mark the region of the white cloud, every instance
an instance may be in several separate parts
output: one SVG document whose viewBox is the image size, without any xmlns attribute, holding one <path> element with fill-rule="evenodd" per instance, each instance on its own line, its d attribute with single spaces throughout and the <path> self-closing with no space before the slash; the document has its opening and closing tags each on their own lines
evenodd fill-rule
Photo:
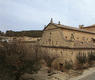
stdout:
<svg viewBox="0 0 95 80">
<path fill-rule="evenodd" d="M 0 0 L 0 29 L 4 31 L 8 29 L 16 30 L 31 29 L 41 29 L 45 26 L 42 26 L 48 24 L 49 21 L 51 17 L 54 18 L 55 23 L 56 22 L 60 20 L 61 22 L 62 23 L 68 25 L 74 26 L 78 26 L 80 24 L 89 25 L 94 24 L 95 18 L 95 8 L 94 10 L 95 4 L 94 6 L 95 0 Z M 3 28 L 4 27 L 6 28 Z"/>
</svg>

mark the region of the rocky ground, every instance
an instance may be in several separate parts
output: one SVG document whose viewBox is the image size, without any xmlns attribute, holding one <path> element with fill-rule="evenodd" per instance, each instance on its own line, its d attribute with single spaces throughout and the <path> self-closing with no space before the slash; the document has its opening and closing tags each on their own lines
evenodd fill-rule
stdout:
<svg viewBox="0 0 95 80">
<path fill-rule="evenodd" d="M 55 71 L 55 70 L 49 73 L 48 70 L 48 68 L 47 67 L 43 67 L 45 68 L 41 68 L 37 73 L 32 74 L 24 73 L 20 78 L 20 80 L 79 80 L 89 75 L 89 74 L 93 74 L 91 73 L 95 72 L 95 67 L 88 69 L 83 71 L 83 74 L 82 71 L 77 71 L 71 70 L 68 72 Z"/>
<path fill-rule="evenodd" d="M 83 72 L 81 71 L 76 70 L 78 71 L 75 70 L 71 70 L 67 72 L 63 72 L 55 70 L 54 70 L 50 72 L 48 71 L 51 70 L 47 67 L 43 67 L 37 72 L 29 73 L 25 73 L 21 75 L 20 80 L 82 80 L 82 78 L 84 78 L 90 75 L 91 74 L 95 73 L 95 67 L 90 68 L 85 70 Z M 15 76 L 10 75 L 7 73 L 5 74 L 5 73 L 2 75 L 1 73 L 0 76 L 0 80 L 15 80 Z M 6 76 L 3 75 L 6 74 L 4 75 Z"/>
<path fill-rule="evenodd" d="M 91 74 L 94 73 L 95 73 L 95 67 L 94 66 L 91 68 L 83 70 L 74 70 L 70 69 L 72 70 L 67 70 L 63 72 L 55 70 L 48 68 L 46 64 L 44 63 L 45 64 L 41 65 L 41 69 L 40 67 L 37 71 L 31 72 L 31 71 L 28 67 L 29 70 L 28 71 L 24 71 L 23 75 L 22 73 L 19 79 L 20 80 L 82 80 L 82 78 L 86 77 Z M 11 69 L 5 67 L 4 69 L 4 66 L 0 66 L 0 80 L 19 80 L 15 78 L 17 77 L 16 76 L 11 74 L 9 74 Z M 38 65 L 34 66 L 37 67 L 37 66 Z"/>
<path fill-rule="evenodd" d="M 32 74 L 30 74 L 26 73 L 21 76 L 20 80 L 68 80 L 69 79 L 69 75 L 65 73 L 58 71 L 53 71 L 50 73 L 48 72 L 48 68 L 46 67 L 42 68 L 36 73 Z"/>
<path fill-rule="evenodd" d="M 95 80 L 95 77 L 94 78 L 94 79 L 90 79 L 93 78 L 93 73 L 95 75 L 95 67 L 93 67 L 88 69 L 87 69 L 83 71 L 82 75 L 76 76 L 72 78 L 69 79 L 71 80 Z M 89 79 L 88 78 L 89 76 Z"/>
<path fill-rule="evenodd" d="M 81 71 L 74 71 L 72 70 L 68 72 L 64 72 L 53 70 L 55 71 L 49 72 L 47 71 L 49 71 L 48 67 L 43 67 L 45 68 L 41 68 L 37 73 L 31 74 L 25 73 L 21 76 L 20 80 L 68 80 L 72 77 L 77 76 L 81 74 Z"/>
</svg>

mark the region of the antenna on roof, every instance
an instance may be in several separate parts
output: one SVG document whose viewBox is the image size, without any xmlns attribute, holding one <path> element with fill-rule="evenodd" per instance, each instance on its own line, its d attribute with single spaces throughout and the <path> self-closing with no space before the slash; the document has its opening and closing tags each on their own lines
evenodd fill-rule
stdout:
<svg viewBox="0 0 95 80">
<path fill-rule="evenodd" d="M 59 20 L 58 25 L 60 25 L 60 21 Z"/>
<path fill-rule="evenodd" d="M 51 18 L 50 23 L 53 23 L 53 18 Z"/>
</svg>

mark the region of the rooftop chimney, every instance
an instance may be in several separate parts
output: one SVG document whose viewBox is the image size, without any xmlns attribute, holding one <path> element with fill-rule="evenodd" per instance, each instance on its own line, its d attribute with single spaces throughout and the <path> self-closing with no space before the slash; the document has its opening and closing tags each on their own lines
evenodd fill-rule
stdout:
<svg viewBox="0 0 95 80">
<path fill-rule="evenodd" d="M 60 21 L 59 20 L 58 25 L 60 25 Z"/>
<path fill-rule="evenodd" d="M 53 18 L 51 18 L 50 23 L 53 23 Z"/>
<path fill-rule="evenodd" d="M 79 29 L 83 29 L 84 25 L 79 25 Z"/>
</svg>

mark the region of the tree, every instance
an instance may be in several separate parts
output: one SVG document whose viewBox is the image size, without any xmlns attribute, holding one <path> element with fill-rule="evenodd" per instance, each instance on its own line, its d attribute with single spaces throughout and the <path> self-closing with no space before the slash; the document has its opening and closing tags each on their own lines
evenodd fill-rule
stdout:
<svg viewBox="0 0 95 80">
<path fill-rule="evenodd" d="M 6 31 L 6 36 L 10 36 L 10 37 L 14 36 L 14 31 L 10 30 Z"/>
</svg>

